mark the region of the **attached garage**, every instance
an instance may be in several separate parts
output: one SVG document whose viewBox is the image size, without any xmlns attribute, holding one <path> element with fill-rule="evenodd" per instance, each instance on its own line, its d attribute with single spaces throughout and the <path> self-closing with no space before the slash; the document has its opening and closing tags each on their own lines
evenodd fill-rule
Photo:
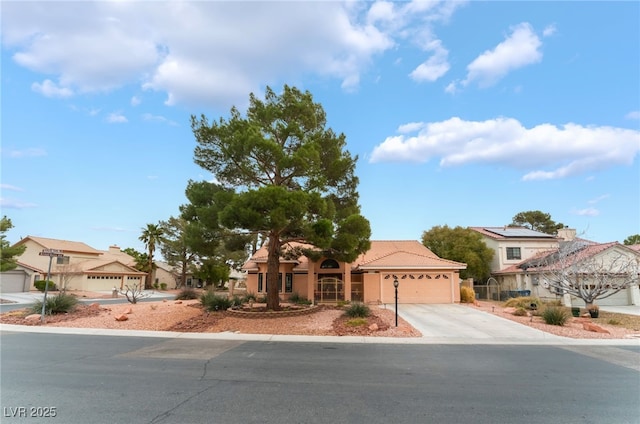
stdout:
<svg viewBox="0 0 640 424">
<path fill-rule="evenodd" d="M 448 303 L 454 303 L 459 301 L 459 279 L 456 273 L 451 272 L 447 273 L 404 273 L 400 272 L 396 274 L 380 274 L 381 282 L 381 295 L 380 302 L 386 304 L 395 303 L 395 290 L 393 282 L 397 276 L 398 282 L 398 303 L 406 304 L 417 303 L 443 304 Z"/>
</svg>

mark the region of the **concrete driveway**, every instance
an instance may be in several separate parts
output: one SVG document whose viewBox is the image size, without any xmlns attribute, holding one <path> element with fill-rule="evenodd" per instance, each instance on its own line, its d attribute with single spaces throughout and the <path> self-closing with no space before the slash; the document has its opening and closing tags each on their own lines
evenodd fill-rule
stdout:
<svg viewBox="0 0 640 424">
<path fill-rule="evenodd" d="M 481 341 L 484 343 L 493 341 L 497 343 L 512 342 L 522 342 L 563 340 L 563 338 L 481 311 L 475 310 L 469 307 L 455 304 L 403 304 L 398 306 L 399 315 L 422 333 L 424 338 L 453 342 L 451 341 L 474 343 Z"/>
</svg>

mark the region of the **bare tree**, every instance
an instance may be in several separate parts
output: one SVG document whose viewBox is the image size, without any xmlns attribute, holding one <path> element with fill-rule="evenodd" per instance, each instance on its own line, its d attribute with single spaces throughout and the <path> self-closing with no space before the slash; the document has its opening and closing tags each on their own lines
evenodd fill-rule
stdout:
<svg viewBox="0 0 640 424">
<path fill-rule="evenodd" d="M 136 304 L 138 300 L 149 297 L 151 295 L 145 292 L 141 284 L 137 284 L 132 286 L 126 285 L 124 290 L 120 290 L 120 294 L 124 295 L 126 297 L 127 301 L 133 304 Z"/>
<path fill-rule="evenodd" d="M 580 240 L 562 243 L 558 249 L 540 256 L 521 266 L 530 272 L 539 274 L 542 279 L 542 285 L 559 294 L 567 294 L 582 299 L 587 307 L 591 306 L 597 299 L 606 299 L 638 282 L 640 267 L 640 254 L 616 242 L 603 244 L 590 243 Z"/>
</svg>

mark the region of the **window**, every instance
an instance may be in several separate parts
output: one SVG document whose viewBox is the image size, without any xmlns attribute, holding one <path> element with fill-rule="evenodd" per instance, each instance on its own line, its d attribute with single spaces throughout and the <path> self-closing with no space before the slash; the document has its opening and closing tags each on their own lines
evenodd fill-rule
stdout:
<svg viewBox="0 0 640 424">
<path fill-rule="evenodd" d="M 285 279 L 285 292 L 288 293 L 292 293 L 293 274 L 291 273 L 287 273 Z"/>
<path fill-rule="evenodd" d="M 507 259 L 510 260 L 520 260 L 521 258 L 521 251 L 519 247 L 507 247 L 506 249 Z"/>
<path fill-rule="evenodd" d="M 263 275 L 262 273 L 258 273 L 258 292 L 262 292 L 263 290 Z"/>
<path fill-rule="evenodd" d="M 340 267 L 337 261 L 333 259 L 327 259 L 321 263 L 320 268 L 323 269 L 339 269 Z"/>
</svg>

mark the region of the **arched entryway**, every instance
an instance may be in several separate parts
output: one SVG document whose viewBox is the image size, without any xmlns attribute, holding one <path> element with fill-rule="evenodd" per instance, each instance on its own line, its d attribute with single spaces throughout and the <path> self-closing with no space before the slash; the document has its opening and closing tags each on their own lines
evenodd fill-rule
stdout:
<svg viewBox="0 0 640 424">
<path fill-rule="evenodd" d="M 317 303 L 335 303 L 345 300 L 344 291 L 344 283 L 341 279 L 334 276 L 323 276 L 318 279 L 315 290 L 314 298 Z"/>
</svg>

